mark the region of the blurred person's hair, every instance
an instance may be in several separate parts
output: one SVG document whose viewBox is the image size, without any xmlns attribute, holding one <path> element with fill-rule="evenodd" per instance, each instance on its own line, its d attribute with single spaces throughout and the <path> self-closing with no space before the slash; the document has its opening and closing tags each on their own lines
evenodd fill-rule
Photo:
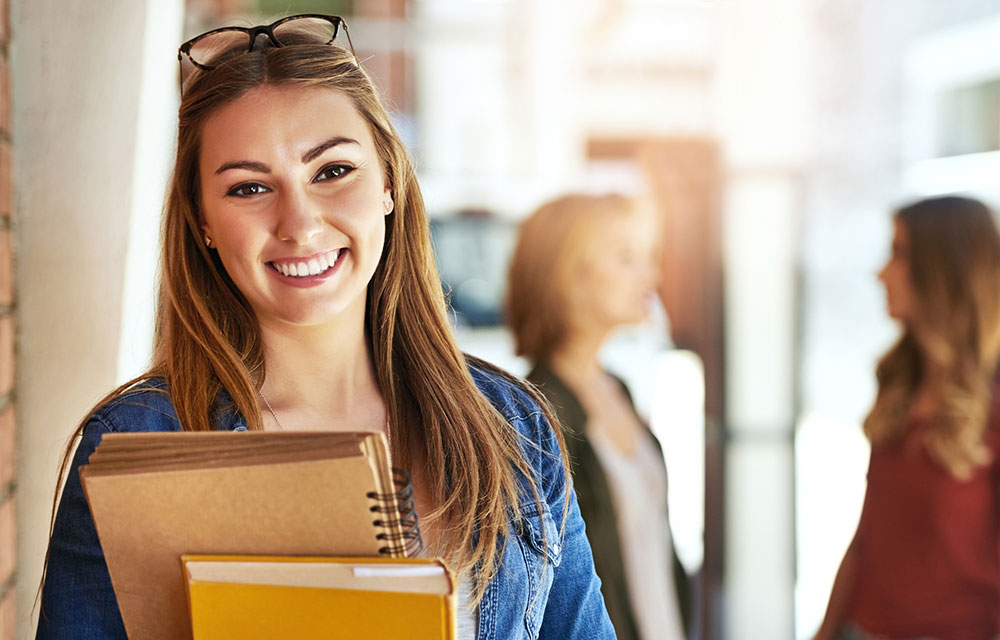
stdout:
<svg viewBox="0 0 1000 640">
<path fill-rule="evenodd" d="M 523 454 L 519 435 L 478 389 L 466 365 L 469 359 L 502 377 L 508 374 L 460 352 L 449 324 L 443 291 L 433 258 L 424 203 L 407 150 L 394 129 L 374 85 L 351 52 L 337 45 L 317 44 L 271 47 L 261 37 L 252 52 L 228 57 L 213 70 L 195 71 L 186 80 L 180 106 L 176 160 L 166 203 L 153 361 L 149 371 L 117 388 L 99 402 L 98 407 L 136 387 L 150 376 L 165 378 L 181 426 L 190 431 L 213 430 L 217 401 L 224 388 L 252 431 L 264 429 L 257 398 L 266 373 L 260 326 L 248 302 L 228 275 L 216 253 L 205 248 L 199 218 L 199 155 L 202 130 L 209 117 L 259 86 L 322 87 L 345 94 L 369 126 L 395 207 L 388 217 L 383 255 L 367 289 L 365 331 L 372 353 L 375 375 L 389 412 L 395 466 L 411 469 L 416 460 L 423 467 L 435 512 L 419 515 L 422 521 L 441 521 L 441 547 L 430 550 L 446 558 L 455 572 L 474 576 L 474 601 L 478 603 L 496 571 L 511 516 L 520 517 L 524 499 L 540 508 L 540 487 Z M 62 479 L 74 441 L 82 434 L 85 418 L 65 454 L 60 475 Z M 530 392 L 556 424 L 540 397 Z"/>
<path fill-rule="evenodd" d="M 506 318 L 514 337 L 516 354 L 537 362 L 545 362 L 562 344 L 569 330 L 569 307 L 567 295 L 572 281 L 578 274 L 579 263 L 591 240 L 624 216 L 640 213 L 640 205 L 635 199 L 619 195 L 567 195 L 544 204 L 529 216 L 520 226 L 509 270 L 506 304 Z"/>
<path fill-rule="evenodd" d="M 927 450 L 957 478 L 968 477 L 975 468 L 989 462 L 989 455 L 982 438 L 993 404 L 994 379 L 1000 357 L 1000 238 L 991 210 L 975 199 L 951 196 L 922 200 L 898 210 L 894 219 L 907 230 L 909 238 L 909 275 L 916 300 L 915 319 L 905 324 L 900 339 L 881 359 L 877 368 L 878 396 L 863 426 L 874 447 L 898 439 L 905 426 L 908 411 L 930 364 L 937 371 L 931 382 L 938 410 L 925 434 Z"/>
</svg>

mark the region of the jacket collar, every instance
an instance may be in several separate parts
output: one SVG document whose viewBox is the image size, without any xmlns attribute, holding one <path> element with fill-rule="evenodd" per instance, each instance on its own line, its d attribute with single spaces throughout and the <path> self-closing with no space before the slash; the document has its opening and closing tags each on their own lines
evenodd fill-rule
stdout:
<svg viewBox="0 0 1000 640">
<path fill-rule="evenodd" d="M 215 423 L 219 431 L 249 431 L 245 417 L 238 410 L 231 396 L 224 387 L 219 393 L 216 400 Z"/>
</svg>

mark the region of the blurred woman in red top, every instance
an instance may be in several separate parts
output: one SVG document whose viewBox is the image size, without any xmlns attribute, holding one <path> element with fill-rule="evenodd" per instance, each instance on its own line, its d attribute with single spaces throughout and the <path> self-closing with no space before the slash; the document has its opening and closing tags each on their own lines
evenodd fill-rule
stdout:
<svg viewBox="0 0 1000 640">
<path fill-rule="evenodd" d="M 1000 571 L 998 563 L 998 450 L 1000 446 L 1000 405 L 996 375 L 1000 348 L 1000 239 L 992 214 L 981 202 L 966 198 L 951 196 L 921 201 L 897 211 L 891 257 L 879 276 L 886 290 L 889 315 L 901 323 L 902 337 L 878 363 L 878 396 L 863 428 L 872 446 L 865 501 L 857 532 L 842 562 L 817 640 L 891 638 L 953 640 L 994 639 L 998 634 Z"/>
</svg>

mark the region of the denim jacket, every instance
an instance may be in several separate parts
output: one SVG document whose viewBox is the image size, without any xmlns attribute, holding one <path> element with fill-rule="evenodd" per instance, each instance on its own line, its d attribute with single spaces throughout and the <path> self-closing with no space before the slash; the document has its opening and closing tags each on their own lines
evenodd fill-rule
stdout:
<svg viewBox="0 0 1000 640">
<path fill-rule="evenodd" d="M 521 436 L 523 454 L 533 470 L 542 501 L 541 514 L 528 491 L 521 506 L 522 522 L 511 524 L 497 574 L 488 585 L 478 610 L 477 640 L 517 640 L 541 638 L 551 640 L 602 640 L 616 638 L 606 610 L 574 491 L 570 493 L 569 511 L 563 535 L 559 536 L 559 524 L 563 513 L 566 481 L 555 435 L 539 406 L 517 384 L 497 372 L 475 365 L 469 368 L 478 387 Z M 105 433 L 126 432 L 180 431 L 180 425 L 163 381 L 154 379 L 99 408 L 88 421 L 68 475 L 49 547 L 49 560 L 36 639 L 91 640 L 126 637 L 108 571 L 77 471 L 85 463 Z M 219 430 L 246 431 L 245 419 L 222 402 L 216 416 Z"/>
</svg>

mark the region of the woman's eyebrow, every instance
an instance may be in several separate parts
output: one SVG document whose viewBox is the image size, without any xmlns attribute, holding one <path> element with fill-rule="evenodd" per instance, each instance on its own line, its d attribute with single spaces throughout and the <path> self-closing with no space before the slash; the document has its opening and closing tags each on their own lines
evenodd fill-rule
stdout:
<svg viewBox="0 0 1000 640">
<path fill-rule="evenodd" d="M 306 152 L 301 159 L 302 163 L 307 163 L 311 161 L 328 149 L 343 144 L 354 144 L 360 146 L 360 144 L 357 140 L 341 136 L 336 136 L 327 140 Z"/>
<path fill-rule="evenodd" d="M 270 173 L 271 171 L 270 167 L 263 163 L 251 161 L 232 161 L 222 164 L 215 172 L 216 175 L 223 173 L 225 171 L 232 169 L 244 169 L 264 173 Z"/>
<path fill-rule="evenodd" d="M 341 136 L 335 136 L 321 143 L 304 154 L 301 159 L 302 163 L 308 163 L 330 148 L 343 144 L 352 144 L 360 146 L 360 143 L 354 139 Z M 215 172 L 217 175 L 231 169 L 244 169 L 264 173 L 271 173 L 270 167 L 263 163 L 252 161 L 233 161 L 222 164 Z"/>
</svg>

